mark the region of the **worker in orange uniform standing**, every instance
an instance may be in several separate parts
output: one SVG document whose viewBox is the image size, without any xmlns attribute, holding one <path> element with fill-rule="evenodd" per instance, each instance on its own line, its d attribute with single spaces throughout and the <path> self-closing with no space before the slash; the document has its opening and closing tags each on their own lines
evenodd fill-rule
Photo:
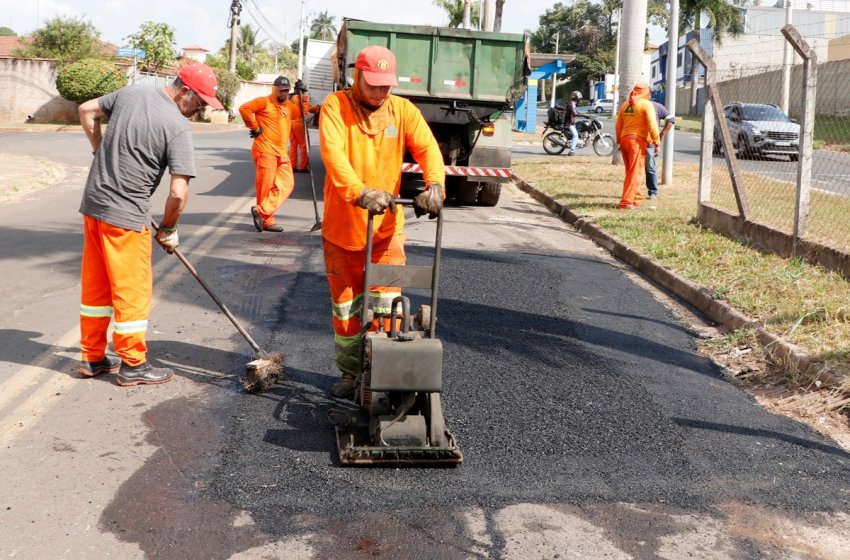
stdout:
<svg viewBox="0 0 850 560">
<path fill-rule="evenodd" d="M 640 183 L 645 174 L 645 159 L 648 146 L 656 146 L 660 143 L 658 125 L 654 108 L 650 100 L 650 93 L 648 83 L 637 83 L 630 94 L 628 99 L 620 108 L 616 123 L 616 139 L 620 147 L 626 170 L 621 200 L 618 207 L 622 209 L 633 209 L 639 207 L 642 202 Z"/>
<path fill-rule="evenodd" d="M 139 85 L 130 86 L 81 104 L 79 108 L 80 121 L 93 150 L 94 159 L 86 183 L 80 210 L 84 217 L 84 236 L 80 317 L 82 363 L 79 372 L 88 377 L 117 372 L 117 384 L 124 386 L 165 383 L 173 377 L 172 369 L 151 367 L 147 359 L 146 333 L 152 295 L 150 200 L 167 167 L 170 173 L 170 186 L 163 217 L 154 238 L 170 254 L 178 245 L 177 223 L 187 202 L 189 181 L 195 174 L 192 132 L 187 118 L 204 109 L 207 104 L 220 111 L 223 107 L 216 97 L 217 80 L 212 70 L 201 63 L 182 68 L 174 82 L 160 89 Z M 106 355 L 108 326 L 114 316 L 113 348 L 121 360 Z M 110 122 L 104 134 L 101 130 L 101 123 L 107 116 Z"/>
<path fill-rule="evenodd" d="M 301 79 L 295 81 L 295 86 L 290 98 L 292 110 L 292 123 L 290 135 L 290 158 L 294 172 L 307 172 L 309 164 L 309 153 L 304 124 L 305 113 L 318 113 L 321 105 L 310 105 L 308 95 Z"/>
<path fill-rule="evenodd" d="M 291 126 L 291 115 L 294 105 L 289 102 L 290 80 L 284 76 L 280 76 L 274 80 L 271 95 L 256 98 L 243 104 L 239 108 L 240 115 L 254 140 L 251 151 L 256 170 L 255 187 L 257 205 L 251 207 L 252 220 L 257 231 L 282 232 L 283 227 L 275 222 L 275 213 L 288 198 L 294 187 L 293 171 L 287 149 Z"/>
<path fill-rule="evenodd" d="M 354 394 L 358 373 L 358 354 L 360 338 L 360 309 L 366 297 L 376 313 L 388 313 L 393 298 L 399 295 L 399 289 L 363 285 L 365 258 L 367 212 L 375 216 L 373 240 L 373 263 L 404 264 L 404 214 L 395 208 L 394 197 L 398 197 L 401 181 L 401 168 L 405 151 L 409 151 L 422 168 L 426 190 L 414 199 L 414 210 L 417 217 L 426 213 L 435 219 L 443 207 L 445 176 L 444 163 L 438 144 L 419 110 L 408 100 L 390 94 L 391 87 L 397 85 L 396 60 L 392 52 L 381 46 L 368 46 L 358 54 L 355 63 L 353 87 L 330 94 L 323 103 L 319 123 L 321 153 L 325 168 L 323 240 L 326 271 L 331 292 L 336 364 L 342 375 L 341 381 L 332 387 L 331 395 L 348 399 Z"/>
</svg>

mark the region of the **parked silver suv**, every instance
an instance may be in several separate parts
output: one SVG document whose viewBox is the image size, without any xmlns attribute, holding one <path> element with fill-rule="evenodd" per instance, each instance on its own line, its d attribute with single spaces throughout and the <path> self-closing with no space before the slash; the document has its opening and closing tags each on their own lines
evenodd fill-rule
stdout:
<svg viewBox="0 0 850 560">
<path fill-rule="evenodd" d="M 800 126 L 794 122 L 776 105 L 733 102 L 723 107 L 732 141 L 738 158 L 757 158 L 767 155 L 786 155 L 793 161 L 797 161 L 799 149 Z M 719 130 L 715 129 L 714 140 L 714 154 L 720 154 L 722 147 Z"/>
</svg>

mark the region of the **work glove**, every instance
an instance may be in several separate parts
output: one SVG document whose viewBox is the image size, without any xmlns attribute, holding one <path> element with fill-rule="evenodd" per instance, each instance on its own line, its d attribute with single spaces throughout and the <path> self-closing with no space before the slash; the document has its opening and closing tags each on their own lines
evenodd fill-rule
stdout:
<svg viewBox="0 0 850 560">
<path fill-rule="evenodd" d="M 380 190 L 376 190 L 364 189 L 355 203 L 362 208 L 366 209 L 372 215 L 382 214 L 388 209 L 394 214 L 396 210 L 396 204 L 391 193 Z"/>
<path fill-rule="evenodd" d="M 429 219 L 433 219 L 437 217 L 443 207 L 442 187 L 438 184 L 431 184 L 428 190 L 421 193 L 414 198 L 413 202 L 414 212 L 417 218 L 427 213 L 429 215 Z"/>
<path fill-rule="evenodd" d="M 167 253 L 172 254 L 179 245 L 179 237 L 176 228 L 168 228 L 160 227 L 157 231 L 155 237 L 156 240 L 159 244 Z"/>
<path fill-rule="evenodd" d="M 262 134 L 263 130 L 261 126 L 259 126 L 255 129 L 250 130 L 249 135 L 252 138 L 256 138 Z"/>
</svg>

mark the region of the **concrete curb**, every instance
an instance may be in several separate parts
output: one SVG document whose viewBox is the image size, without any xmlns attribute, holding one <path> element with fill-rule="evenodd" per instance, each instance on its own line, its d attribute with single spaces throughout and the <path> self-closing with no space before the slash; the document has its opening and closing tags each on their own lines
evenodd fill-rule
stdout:
<svg viewBox="0 0 850 560">
<path fill-rule="evenodd" d="M 799 372 L 811 383 L 819 382 L 821 387 L 841 387 L 846 381 L 843 377 L 829 373 L 823 363 L 819 362 L 800 348 L 769 332 L 753 320 L 722 301 L 713 298 L 707 289 L 694 284 L 670 270 L 664 268 L 652 259 L 629 248 L 590 220 L 579 216 L 568 208 L 514 174 L 513 179 L 518 188 L 525 192 L 567 223 L 620 260 L 641 273 L 655 283 L 688 303 L 712 321 L 731 329 L 754 328 L 768 357 L 786 371 Z"/>
</svg>

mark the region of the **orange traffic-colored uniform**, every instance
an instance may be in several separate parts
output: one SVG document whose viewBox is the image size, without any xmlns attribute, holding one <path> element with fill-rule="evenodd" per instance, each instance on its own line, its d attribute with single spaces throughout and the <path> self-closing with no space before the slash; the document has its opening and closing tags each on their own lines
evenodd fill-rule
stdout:
<svg viewBox="0 0 850 560">
<path fill-rule="evenodd" d="M 654 108 L 649 98 L 649 91 L 647 86 L 637 85 L 630 94 L 629 100 L 622 105 L 619 111 L 616 123 L 616 139 L 620 147 L 626 170 L 621 200 L 618 208 L 626 208 L 640 206 L 642 202 L 642 196 L 640 188 L 640 181 L 645 175 L 645 161 L 647 145 L 659 143 L 659 131 Z"/>
<path fill-rule="evenodd" d="M 256 98 L 245 103 L 238 108 L 247 129 L 254 130 L 262 126 L 262 133 L 254 139 L 251 151 L 256 170 L 255 186 L 257 205 L 257 212 L 262 219 L 264 228 L 275 224 L 275 213 L 291 194 L 294 187 L 294 178 L 287 148 L 291 126 L 291 114 L 294 104 L 286 100 L 278 103 L 276 95 L 272 95 Z"/>
<path fill-rule="evenodd" d="M 317 113 L 319 109 L 319 105 L 310 105 L 308 96 L 305 92 L 300 94 L 296 93 L 290 96 L 291 116 L 292 124 L 290 134 L 290 148 L 289 155 L 293 168 L 297 170 L 306 170 L 309 165 L 309 159 L 308 140 L 305 134 L 304 117 L 305 113 Z M 300 105 L 298 102 L 300 97 Z"/>
<path fill-rule="evenodd" d="M 419 110 L 408 100 L 392 95 L 388 99 L 388 114 L 386 127 L 374 134 L 369 134 L 357 117 L 352 98 L 344 91 L 330 94 L 322 105 L 319 129 L 321 153 L 325 168 L 323 235 L 326 269 L 332 298 L 335 338 L 336 364 L 344 376 L 357 377 L 358 353 L 360 334 L 360 312 L 364 296 L 363 273 L 365 258 L 367 211 L 357 205 L 356 201 L 364 189 L 387 191 L 397 198 L 401 182 L 401 167 L 405 150 L 409 151 L 422 168 L 426 185 L 445 185 L 445 172 L 443 159 L 437 142 Z M 373 262 L 387 264 L 405 264 L 403 210 L 399 208 L 394 212 L 374 216 Z M 377 313 L 388 313 L 392 299 L 400 294 L 400 289 L 369 286 L 370 307 Z"/>
</svg>

